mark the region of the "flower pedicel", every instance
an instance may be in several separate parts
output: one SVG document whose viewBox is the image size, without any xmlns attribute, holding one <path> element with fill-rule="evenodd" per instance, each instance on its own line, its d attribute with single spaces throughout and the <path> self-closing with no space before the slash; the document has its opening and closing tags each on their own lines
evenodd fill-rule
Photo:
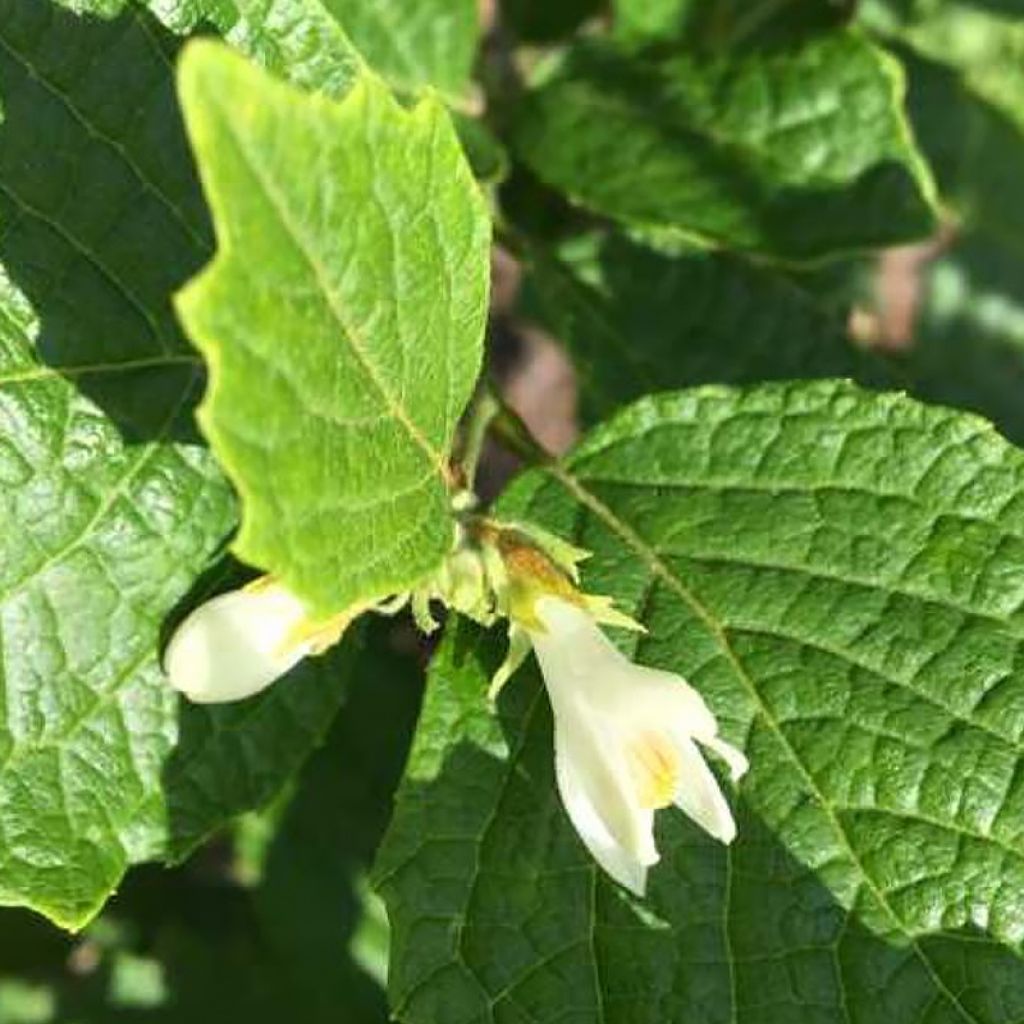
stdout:
<svg viewBox="0 0 1024 1024">
<path fill-rule="evenodd" d="M 654 812 L 674 804 L 716 840 L 729 844 L 737 834 L 734 819 L 717 780 L 704 759 L 702 747 L 724 760 L 734 783 L 748 770 L 745 755 L 719 737 L 717 721 L 699 693 L 679 675 L 634 664 L 603 633 L 601 623 L 642 630 L 632 619 L 615 610 L 609 598 L 586 594 L 578 588 L 578 564 L 588 554 L 537 528 L 468 516 L 460 526 L 453 551 L 436 577 L 414 592 L 380 604 L 365 603 L 327 620 L 311 621 L 298 597 L 268 577 L 200 605 L 178 628 L 167 649 L 165 665 L 171 684 L 195 702 L 234 701 L 260 691 L 308 655 L 321 653 L 338 641 L 355 616 L 371 608 L 391 612 L 410 601 L 418 624 L 427 632 L 437 627 L 429 607 L 435 599 L 487 626 L 506 617 L 509 631 L 509 653 L 491 683 L 492 699 L 532 650 L 537 656 L 554 715 L 556 779 L 562 802 L 579 836 L 601 868 L 635 893 L 644 894 L 648 868 L 659 860 L 654 839 Z"/>
</svg>

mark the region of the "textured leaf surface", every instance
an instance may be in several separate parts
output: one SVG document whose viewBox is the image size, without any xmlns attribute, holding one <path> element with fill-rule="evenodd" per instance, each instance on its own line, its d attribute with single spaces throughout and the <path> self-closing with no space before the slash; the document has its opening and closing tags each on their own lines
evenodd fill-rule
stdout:
<svg viewBox="0 0 1024 1024">
<path fill-rule="evenodd" d="M 265 700 L 222 711 L 181 708 L 158 667 L 163 633 L 179 605 L 235 526 L 235 504 L 229 488 L 190 423 L 200 367 L 175 326 L 170 296 L 209 254 L 212 240 L 173 95 L 174 41 L 145 15 L 134 12 L 106 22 L 75 17 L 35 0 L 1 0 L 0 9 L 0 501 L 0 903 L 28 905 L 71 927 L 91 917 L 133 862 L 179 857 L 229 816 L 268 799 L 317 741 L 337 704 L 343 660 L 311 664 Z"/>
<path fill-rule="evenodd" d="M 659 815 L 660 864 L 652 873 L 648 900 L 634 901 L 597 872 L 568 826 L 554 793 L 549 707 L 532 668 L 511 683 L 498 719 L 487 713 L 483 693 L 502 644 L 466 628 L 451 631 L 432 670 L 428 701 L 379 872 L 395 935 L 391 996 L 401 1019 L 412 1022 L 531 1021 L 784 1024 L 1016 1021 L 1024 1013 L 1022 784 L 1019 769 L 1024 721 L 1021 649 L 1024 599 L 1024 457 L 977 419 L 838 383 L 772 384 L 745 393 L 712 387 L 644 400 L 592 434 L 565 466 L 526 477 L 503 501 L 504 513 L 534 517 L 593 551 L 587 588 L 614 594 L 650 631 L 631 643 L 640 662 L 684 673 L 713 704 L 728 738 L 745 746 L 753 767 L 731 800 L 739 815 L 739 839 L 728 849 L 707 840 L 677 812 Z"/>
<path fill-rule="evenodd" d="M 362 59 L 338 21 L 320 0 L 237 0 L 242 17 L 231 37 L 233 43 L 272 72 L 302 88 L 340 98 L 346 93 L 361 72 Z"/>
<path fill-rule="evenodd" d="M 479 371 L 488 286 L 489 218 L 447 115 L 434 99 L 405 112 L 374 76 L 363 76 L 340 103 L 296 92 L 214 43 L 194 43 L 182 60 L 181 81 L 186 117 L 218 228 L 219 258 L 180 296 L 179 309 L 190 334 L 211 361 L 211 383 L 199 417 L 215 451 L 243 497 L 243 520 L 235 548 L 245 560 L 273 572 L 325 614 L 408 587 L 438 565 L 453 535 L 446 484 L 448 448 Z"/>
<path fill-rule="evenodd" d="M 318 91 L 339 100 L 344 96 L 366 66 L 366 62 L 331 11 L 319 0 L 237 0 L 243 17 L 228 37 L 230 42 L 276 75 L 306 90 Z M 482 181 L 494 181 L 503 177 L 507 169 L 507 157 L 502 146 L 483 123 L 466 113 L 455 112 L 452 116 L 466 155 L 477 177 Z M 430 33 L 418 33 L 409 45 L 427 46 L 435 36 Z M 391 83 L 402 93 L 413 91 L 419 86 L 390 78 Z M 449 102 L 458 103 L 458 97 L 448 96 Z"/>
<path fill-rule="evenodd" d="M 310 1024 L 382 1024 L 387 1018 L 385 994 L 378 975 L 369 976 L 363 966 L 367 923 L 380 930 L 380 906 L 364 881 L 367 862 L 384 826 L 416 716 L 422 672 L 414 657 L 395 653 L 388 642 L 396 623 L 381 619 L 373 622 L 351 672 L 353 684 L 322 748 L 315 752 L 284 796 L 267 811 L 245 816 L 238 828 L 246 866 L 227 870 L 231 851 L 226 838 L 178 869 L 159 867 L 131 871 L 114 899 L 83 936 L 69 937 L 36 916 L 8 909 L 0 910 L 0 1018 L 6 1024 L 204 1024 L 239 1020 L 259 1024 L 293 1021 Z M 68 970 L 68 959 L 84 946 L 91 956 L 88 971 Z M 386 921 L 382 929 L 386 956 Z"/>
<path fill-rule="evenodd" d="M 298 84 L 340 97 L 354 78 L 363 59 L 400 91 L 413 92 L 430 85 L 452 102 L 460 102 L 466 92 L 477 46 L 478 26 L 475 0 L 240 0 L 234 0 L 243 17 L 231 38 L 277 73 Z"/>
<path fill-rule="evenodd" d="M 513 141 L 521 155 L 543 179 L 586 207 L 631 223 L 672 229 L 709 242 L 796 260 L 920 237 L 931 229 L 933 184 L 913 144 L 902 111 L 902 79 L 897 65 L 855 33 L 840 32 L 780 49 L 762 49 L 706 62 L 679 55 L 659 59 L 609 45 L 581 44 L 540 85 L 527 93 L 514 123 Z"/>
<path fill-rule="evenodd" d="M 211 27 L 220 31 L 227 31 L 235 24 L 238 14 L 236 0 L 137 0 L 54 0 L 40 0 L 39 6 L 55 4 L 77 14 L 88 14 L 107 19 L 111 19 L 135 7 L 145 7 L 168 28 L 177 33 L 186 33 L 201 28 Z"/>
<path fill-rule="evenodd" d="M 324 0 L 325 5 L 341 24 L 363 57 L 395 85 L 408 90 L 431 84 L 451 98 L 457 98 L 466 88 L 476 51 L 478 30 L 476 0 Z"/>
</svg>

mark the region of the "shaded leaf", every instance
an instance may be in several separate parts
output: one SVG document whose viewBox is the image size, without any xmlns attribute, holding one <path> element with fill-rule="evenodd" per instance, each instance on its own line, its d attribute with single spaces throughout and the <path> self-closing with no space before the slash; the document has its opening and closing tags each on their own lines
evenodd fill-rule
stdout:
<svg viewBox="0 0 1024 1024">
<path fill-rule="evenodd" d="M 651 41 L 680 41 L 692 46 L 709 49 L 763 44 L 838 27 L 852 16 L 855 0 L 792 0 L 782 3 L 769 0 L 638 0 L 613 0 L 616 32 L 623 38 Z"/>
<path fill-rule="evenodd" d="M 556 4 L 541 0 L 501 0 L 500 5 L 502 25 L 513 31 L 520 41 L 535 43 L 547 43 L 556 41 L 572 33 L 588 20 L 600 16 L 605 5 L 603 0 L 563 0 Z"/>
<path fill-rule="evenodd" d="M 660 253 L 616 233 L 578 238 L 555 256 L 535 247 L 531 254 L 524 312 L 538 317 L 568 348 L 578 371 L 582 417 L 591 424 L 632 400 L 654 391 L 706 383 L 754 383 L 766 380 L 829 377 L 856 377 L 867 383 L 885 383 L 892 375 L 882 361 L 855 350 L 849 340 L 842 311 L 826 311 L 812 296 L 783 276 L 732 256 L 693 249 L 673 254 Z"/>
<path fill-rule="evenodd" d="M 1024 255 L 1024 202 L 1019 185 L 1024 169 L 1024 118 L 1019 122 L 974 91 L 961 73 L 905 50 L 901 53 L 909 80 L 908 109 L 921 144 L 935 170 L 942 196 L 967 229 L 979 229 Z"/>
</svg>

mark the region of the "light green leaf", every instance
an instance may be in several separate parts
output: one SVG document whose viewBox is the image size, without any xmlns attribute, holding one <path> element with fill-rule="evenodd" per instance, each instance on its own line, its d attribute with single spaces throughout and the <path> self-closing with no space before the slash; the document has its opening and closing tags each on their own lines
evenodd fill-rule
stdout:
<svg viewBox="0 0 1024 1024">
<path fill-rule="evenodd" d="M 430 85 L 456 106 L 464 102 L 478 42 L 477 3 L 473 0 L 259 0 L 234 0 L 242 14 L 242 23 L 231 37 L 270 68 L 295 83 L 340 96 L 357 73 L 363 59 L 400 91 L 412 93 Z"/>
<path fill-rule="evenodd" d="M 341 99 L 364 68 L 362 58 L 337 20 L 321 0 L 236 0 L 243 16 L 229 38 L 241 50 L 272 72 L 304 89 L 320 92 Z"/>
<path fill-rule="evenodd" d="M 981 420 L 843 383 L 772 384 L 745 392 L 711 387 L 643 400 L 589 436 L 565 465 L 527 475 L 501 503 L 502 514 L 537 520 L 595 552 L 584 581 L 589 590 L 613 594 L 650 632 L 629 641 L 639 662 L 682 673 L 708 698 L 730 740 L 744 745 L 753 767 L 729 800 L 738 813 L 739 838 L 728 848 L 707 839 L 677 811 L 658 816 L 661 862 L 652 872 L 647 900 L 634 900 L 599 873 L 568 826 L 554 790 L 549 705 L 532 669 L 510 682 L 498 718 L 488 713 L 483 693 L 502 644 L 467 627 L 451 630 L 433 668 L 428 701 L 378 874 L 394 930 L 391 999 L 400 1019 L 418 1024 L 499 1020 L 620 1024 L 913 1021 L 1008 1024 L 1024 1013 L 1024 909 L 1024 784 L 1018 771 L 1024 742 L 1024 457 Z"/>
<path fill-rule="evenodd" d="M 237 0 L 243 16 L 228 38 L 231 43 L 276 75 L 306 90 L 320 92 L 340 100 L 368 66 L 330 9 L 319 0 Z M 508 159 L 503 147 L 484 124 L 464 111 L 455 110 L 452 115 L 464 150 L 477 178 L 485 183 L 500 180 L 506 174 Z M 409 83 L 392 77 L 390 81 L 401 95 L 415 94 L 426 82 Z M 414 42 L 420 46 L 434 38 L 430 33 L 418 33 Z M 456 108 L 466 106 L 462 98 L 450 95 L 445 98 Z M 444 20 L 439 29 L 452 24 L 450 20 Z"/>
<path fill-rule="evenodd" d="M 609 44 L 579 43 L 520 104 L 513 128 L 513 145 L 539 176 L 583 206 L 632 224 L 675 231 L 706 242 L 765 254 L 787 261 L 812 260 L 836 253 L 921 237 L 933 229 L 933 183 L 913 143 L 902 111 L 903 85 L 899 65 L 854 32 L 838 32 L 777 49 L 758 49 L 729 57 L 700 59 L 680 54 L 660 58 Z"/>
<path fill-rule="evenodd" d="M 180 82 L 186 119 L 218 229 L 219 253 L 211 267 L 179 296 L 182 321 L 211 364 L 211 383 L 198 416 L 214 450 L 243 497 L 242 524 L 234 549 L 247 561 L 277 575 L 323 615 L 410 587 L 438 565 L 452 540 L 447 461 L 454 430 L 479 375 L 488 286 L 489 217 L 446 113 L 433 98 L 406 112 L 372 74 L 361 77 L 341 103 L 299 93 L 215 43 L 195 42 L 181 59 Z"/>
<path fill-rule="evenodd" d="M 397 87 L 410 90 L 430 84 L 448 97 L 459 98 L 465 91 L 473 65 L 478 39 L 477 0 L 327 0 L 323 1 L 341 24 L 359 51 L 371 65 Z"/>
<path fill-rule="evenodd" d="M 30 906 L 69 928 L 80 926 L 97 911 L 132 862 L 179 858 L 231 815 L 268 800 L 317 742 L 337 705 L 347 654 L 309 665 L 263 700 L 217 712 L 183 707 L 164 679 L 158 662 L 168 626 L 212 584 L 195 585 L 235 527 L 235 501 L 212 457 L 199 443 L 190 415 L 200 384 L 199 358 L 186 346 L 172 315 L 171 294 L 210 254 L 212 239 L 175 102 L 172 76 L 175 42 L 144 13 L 131 12 L 109 21 L 79 18 L 35 0 L 0 0 L 0 424 L 0 903 Z"/>
</svg>

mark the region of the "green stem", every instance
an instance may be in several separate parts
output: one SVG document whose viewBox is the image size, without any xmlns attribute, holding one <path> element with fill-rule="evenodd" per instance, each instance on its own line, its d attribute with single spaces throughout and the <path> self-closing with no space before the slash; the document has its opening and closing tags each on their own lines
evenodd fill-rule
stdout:
<svg viewBox="0 0 1024 1024">
<path fill-rule="evenodd" d="M 491 430 L 497 440 L 510 451 L 522 458 L 528 465 L 535 466 L 551 465 L 556 459 L 540 445 L 518 415 L 509 407 L 497 399 L 498 405 L 497 410 L 490 424 Z"/>
<path fill-rule="evenodd" d="M 485 382 L 481 387 L 475 400 L 465 430 L 461 460 L 461 467 L 466 486 L 471 490 L 475 490 L 476 477 L 485 440 L 494 418 L 498 415 L 501 407 L 500 401 Z"/>
</svg>

